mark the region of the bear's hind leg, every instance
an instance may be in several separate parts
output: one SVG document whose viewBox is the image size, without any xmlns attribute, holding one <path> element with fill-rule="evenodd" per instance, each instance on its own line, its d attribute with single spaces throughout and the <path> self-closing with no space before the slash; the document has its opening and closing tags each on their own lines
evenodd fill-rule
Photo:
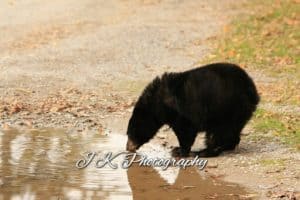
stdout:
<svg viewBox="0 0 300 200">
<path fill-rule="evenodd" d="M 228 127 L 220 128 L 221 127 L 218 128 L 213 130 L 207 131 L 206 136 L 206 149 L 196 153 L 198 156 L 203 157 L 213 157 L 217 156 L 223 152 L 224 151 L 230 150 L 234 150 L 237 145 L 239 144 L 240 140 L 240 133 L 241 129 L 237 130 L 233 130 Z"/>
<path fill-rule="evenodd" d="M 240 135 L 242 130 L 247 122 L 250 118 L 252 114 L 252 109 L 250 106 L 249 110 L 237 110 L 237 112 L 230 117 L 231 119 L 222 122 L 217 123 L 213 123 L 213 127 L 210 128 L 206 133 L 206 149 L 205 149 L 201 151 L 196 154 L 203 157 L 212 157 L 217 156 L 224 151 L 230 150 L 234 150 L 237 145 L 239 144 L 240 140 Z M 243 108 L 249 108 L 246 106 L 240 106 Z"/>
</svg>

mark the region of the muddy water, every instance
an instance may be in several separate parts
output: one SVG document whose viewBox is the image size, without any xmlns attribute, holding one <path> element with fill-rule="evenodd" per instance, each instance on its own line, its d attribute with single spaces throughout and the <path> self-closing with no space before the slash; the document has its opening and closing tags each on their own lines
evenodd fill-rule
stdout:
<svg viewBox="0 0 300 200">
<path fill-rule="evenodd" d="M 20 131 L 12 130 L 7 131 L 0 131 L 0 199 L 31 199 L 110 199 L 115 200 L 122 199 L 133 199 L 138 200 L 151 199 L 239 199 L 247 193 L 241 187 L 209 178 L 204 173 L 204 172 L 194 168 L 183 170 L 173 167 L 164 171 L 158 168 L 133 166 L 127 170 L 122 168 L 112 169 L 107 166 L 103 168 L 97 168 L 92 164 L 83 169 L 76 168 L 76 162 L 84 157 L 88 152 L 93 151 L 100 155 L 110 151 L 117 152 L 123 151 L 125 145 L 126 139 L 124 135 L 111 134 L 107 136 L 101 136 L 95 133 L 68 134 L 62 131 L 56 130 L 24 130 Z M 167 152 L 152 144 L 141 149 L 144 153 L 151 154 L 158 156 L 169 156 Z"/>
</svg>

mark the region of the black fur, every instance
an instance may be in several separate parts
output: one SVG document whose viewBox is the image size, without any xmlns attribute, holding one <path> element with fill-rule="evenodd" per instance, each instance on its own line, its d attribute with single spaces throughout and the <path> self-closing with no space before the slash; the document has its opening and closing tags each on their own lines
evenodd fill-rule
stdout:
<svg viewBox="0 0 300 200">
<path fill-rule="evenodd" d="M 180 147 L 173 149 L 173 156 L 188 156 L 192 145 L 198 132 L 206 131 L 206 148 L 197 154 L 201 156 L 218 156 L 222 151 L 234 149 L 239 144 L 241 131 L 254 112 L 259 101 L 259 97 L 257 93 L 256 88 L 252 80 L 243 69 L 236 65 L 225 63 L 217 63 L 208 65 L 180 73 L 165 73 L 161 78 L 157 77 L 146 87 L 136 103 L 133 113 L 128 125 L 127 133 L 128 137 L 127 150 L 134 151 L 153 137 L 162 125 L 167 124 L 173 129 L 179 141 Z"/>
</svg>

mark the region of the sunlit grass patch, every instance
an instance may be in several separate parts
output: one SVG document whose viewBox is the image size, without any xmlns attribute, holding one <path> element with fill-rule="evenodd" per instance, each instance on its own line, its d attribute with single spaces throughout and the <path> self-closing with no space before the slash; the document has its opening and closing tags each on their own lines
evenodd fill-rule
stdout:
<svg viewBox="0 0 300 200">
<path fill-rule="evenodd" d="M 237 63 L 241 63 L 245 67 L 265 70 L 269 75 L 276 76 L 287 73 L 294 78 L 300 78 L 300 71 L 299 67 L 300 61 L 300 18 L 298 13 L 300 13 L 300 4 L 292 0 L 280 0 L 278 1 L 255 1 L 246 6 L 251 7 L 253 14 L 247 17 L 243 16 L 240 17 L 229 26 L 218 44 L 212 60 L 224 61 L 224 60 Z"/>
<path fill-rule="evenodd" d="M 262 165 L 267 167 L 268 166 L 285 166 L 285 160 L 283 159 L 262 159 L 258 161 L 260 162 L 259 163 Z"/>
<path fill-rule="evenodd" d="M 300 149 L 300 123 L 298 118 L 293 116 L 275 113 L 259 108 L 255 113 L 252 121 L 251 124 L 255 131 L 260 133 L 261 134 L 267 134 L 270 136 L 279 136 L 283 142 L 297 148 L 299 151 Z"/>
</svg>

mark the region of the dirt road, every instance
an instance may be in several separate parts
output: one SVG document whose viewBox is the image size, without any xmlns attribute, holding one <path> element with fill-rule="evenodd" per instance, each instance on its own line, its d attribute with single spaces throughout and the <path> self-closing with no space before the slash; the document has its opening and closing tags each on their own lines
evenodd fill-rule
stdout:
<svg viewBox="0 0 300 200">
<path fill-rule="evenodd" d="M 177 71 L 190 68 L 210 51 L 205 41 L 222 30 L 222 26 L 230 19 L 231 9 L 236 3 L 229 1 L 222 3 L 218 1 L 180 1 L 176 0 L 166 1 L 155 0 L 117 1 L 95 1 L 91 0 L 82 2 L 66 1 L 57 1 L 45 2 L 30 0 L 18 2 L 14 1 L 1 1 L 0 6 L 1 29 L 0 50 L 0 87 L 2 104 L 1 109 L 8 112 L 1 115 L 2 123 L 7 122 L 15 124 L 10 114 L 20 114 L 19 111 L 27 111 L 31 122 L 35 126 L 65 126 L 71 121 L 65 118 L 54 124 L 37 119 L 45 116 L 32 116 L 35 112 L 44 114 L 52 111 L 51 119 L 53 120 L 57 111 L 65 111 L 69 109 L 74 113 L 89 106 L 99 110 L 95 113 L 107 111 L 120 111 L 120 108 L 113 108 L 120 104 L 130 105 L 148 81 L 165 71 Z M 92 108 L 89 112 L 96 112 Z"/>
<path fill-rule="evenodd" d="M 99 0 L 74 1 L 68 0 L 63 1 L 55 0 L 51 1 L 25 0 L 19 1 L 5 0 L 0 2 L 0 123 L 3 129 L 7 129 L 11 127 L 24 128 L 51 127 L 58 128 L 65 128 L 69 131 L 96 131 L 100 132 L 111 131 L 125 132 L 128 119 L 133 105 L 138 95 L 148 81 L 166 71 L 180 71 L 191 68 L 210 52 L 210 47 L 206 44 L 208 40 L 224 30 L 224 26 L 239 12 L 236 8 L 243 1 L 193 0 L 115 0 L 111 1 Z M 295 161 L 291 160 L 289 171 L 279 177 L 271 177 L 261 180 L 261 176 L 266 172 L 258 166 L 257 161 L 269 156 L 273 150 L 272 158 L 289 151 L 284 147 L 280 147 L 276 144 L 271 144 L 244 142 L 236 157 L 232 153 L 211 161 L 211 168 L 207 170 L 221 177 L 226 176 L 229 181 L 235 181 L 254 189 L 261 196 L 265 196 L 270 189 L 277 188 L 282 186 L 284 194 L 292 193 L 299 183 Z M 163 135 L 157 142 L 168 141 L 173 139 Z M 286 154 L 284 160 L 296 156 L 292 154 Z M 239 170 L 243 170 L 244 177 L 239 176 Z M 256 149 L 263 154 L 256 156 Z M 275 184 L 279 178 L 283 183 Z M 288 178 L 280 179 L 285 174 Z M 246 128 L 246 133 L 251 132 Z"/>
</svg>

